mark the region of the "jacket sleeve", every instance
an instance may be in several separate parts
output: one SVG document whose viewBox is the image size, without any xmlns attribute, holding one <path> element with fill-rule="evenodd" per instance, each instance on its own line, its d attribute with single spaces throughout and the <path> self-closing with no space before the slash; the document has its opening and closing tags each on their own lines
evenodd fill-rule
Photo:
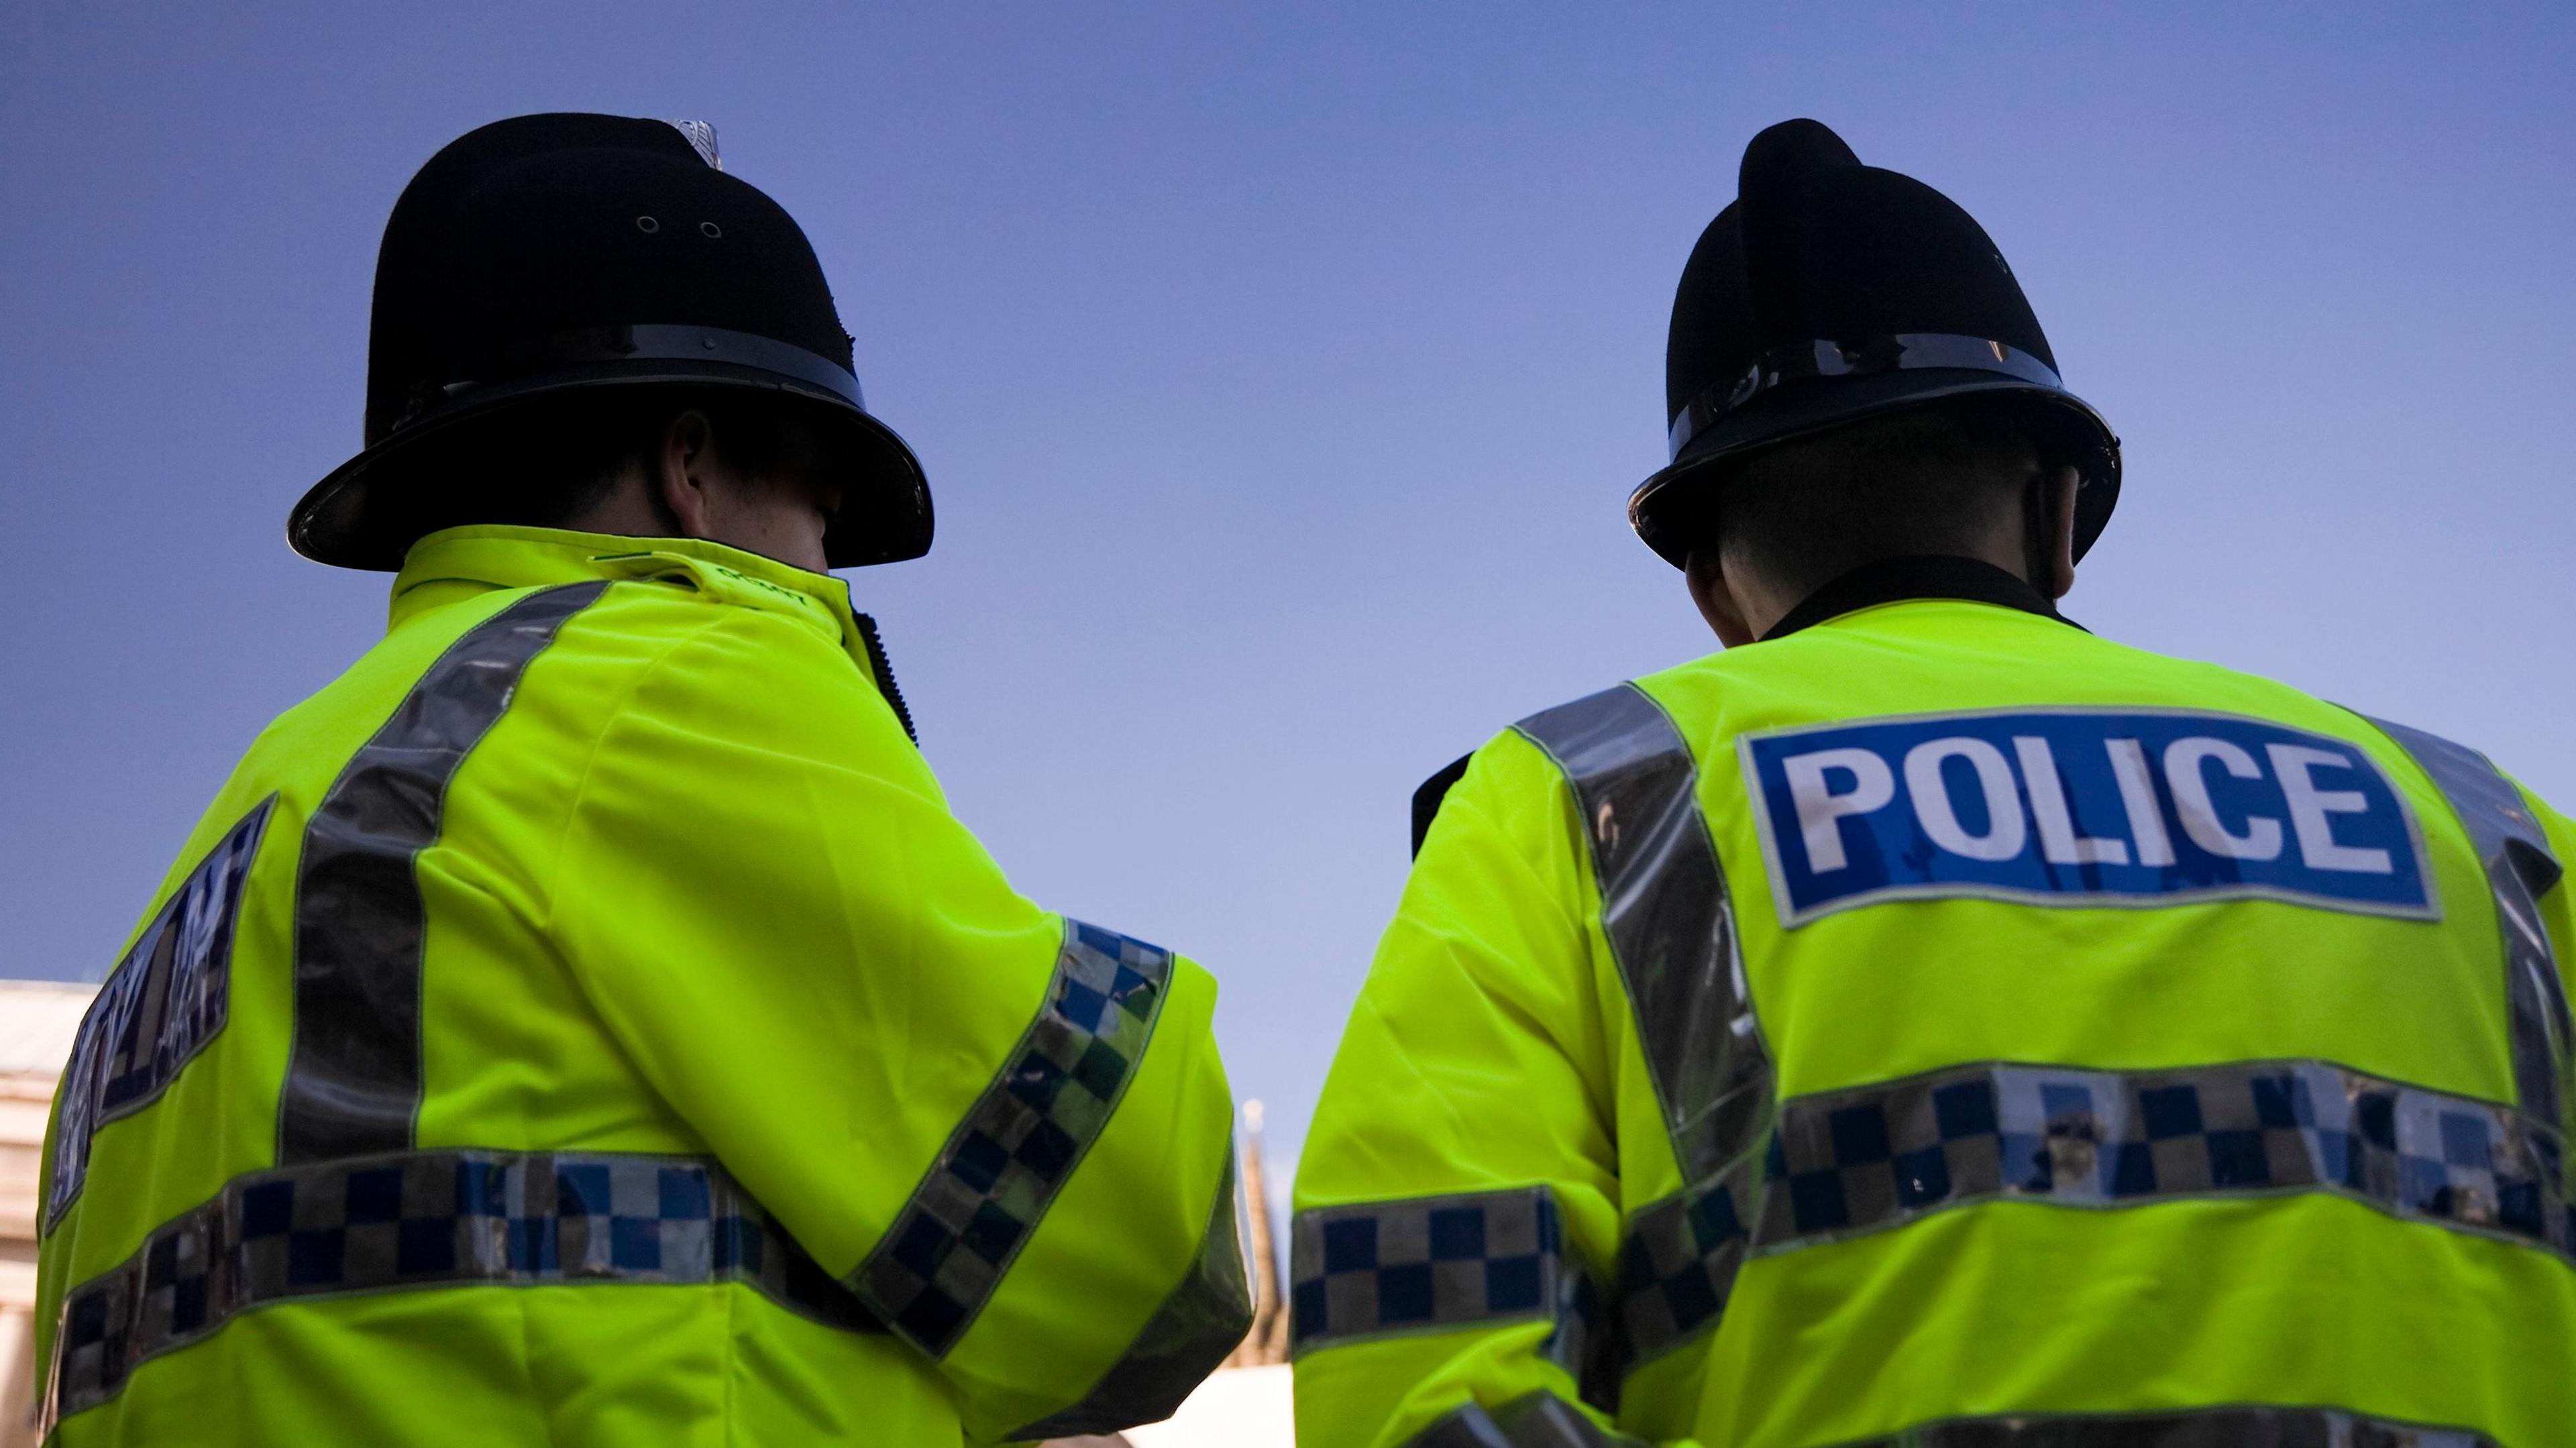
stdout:
<svg viewBox="0 0 2576 1448">
<path fill-rule="evenodd" d="M 1480 749 L 1437 813 L 1340 1044 L 1299 1166 L 1291 1268 L 1297 1434 L 1301 1444 L 1484 1448 L 1632 1444 L 1585 1395 L 1601 1316 L 1597 1290 L 1614 1259 L 1620 1224 L 1612 1012 L 1626 1009 L 1594 969 L 1582 844 L 1561 774 L 1529 741 L 1509 732 Z"/>
<path fill-rule="evenodd" d="M 645 670 L 595 746 L 570 819 L 551 902 L 553 936 L 616 1043 L 733 1177 L 878 1319 L 938 1363 L 978 1441 L 1100 1429 L 1163 1417 L 1241 1338 L 1250 1316 L 1234 1229 L 1230 1096 L 1210 1030 L 1215 984 L 1200 967 L 1152 946 L 1045 912 L 1019 895 L 957 819 L 874 685 L 828 639 L 792 620 L 731 608 Z"/>
</svg>

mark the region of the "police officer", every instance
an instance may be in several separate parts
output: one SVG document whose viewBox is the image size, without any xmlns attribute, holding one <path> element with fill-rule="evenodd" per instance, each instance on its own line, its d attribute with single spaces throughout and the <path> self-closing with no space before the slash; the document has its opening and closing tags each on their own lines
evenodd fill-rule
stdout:
<svg viewBox="0 0 2576 1448">
<path fill-rule="evenodd" d="M 706 127 L 595 115 L 533 115 L 478 129 L 434 156 L 401 196 L 379 257 L 364 450 L 293 511 L 293 546 L 325 564 L 395 571 L 387 638 L 260 736 L 194 832 L 80 1030 L 46 1151 L 39 1321 L 46 1427 L 58 1443 L 940 1444 L 1085 1433 L 1163 1416 L 1239 1340 L 1249 1315 L 1234 1227 L 1229 1094 L 1210 1034 L 1211 978 L 1163 949 L 1044 911 L 1017 894 L 949 810 L 919 753 L 872 628 L 825 569 L 918 557 L 931 543 L 931 502 L 912 452 L 864 410 L 846 337 L 805 236 L 768 196 L 721 171 Z"/>
<path fill-rule="evenodd" d="M 1631 499 L 1636 531 L 1687 580 L 1726 651 L 1533 715 L 1484 745 L 1436 812 L 1335 1061 L 1299 1171 L 1292 1274 L 1298 1429 L 1304 1444 L 2131 1445 L 2576 1444 L 2576 1289 L 2564 1146 L 2571 1094 L 2565 972 L 2576 942 L 2560 870 L 2576 834 L 2471 750 L 2212 666 L 2158 658 L 2085 633 L 2055 610 L 2118 496 L 2117 441 L 2061 384 L 2051 350 L 2002 257 L 1965 212 L 1920 182 L 1864 165 L 1823 125 L 1795 120 L 1760 134 L 1682 276 L 1669 343 L 1672 462 Z"/>
</svg>

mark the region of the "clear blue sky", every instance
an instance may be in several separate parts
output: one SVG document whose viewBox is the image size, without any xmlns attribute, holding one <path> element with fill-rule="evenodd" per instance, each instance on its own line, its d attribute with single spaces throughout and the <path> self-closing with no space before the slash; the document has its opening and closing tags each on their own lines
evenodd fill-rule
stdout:
<svg viewBox="0 0 2576 1448">
<path fill-rule="evenodd" d="M 924 457 L 940 502 L 940 544 L 928 561 L 857 574 L 958 811 L 1036 899 L 1201 956 L 1224 980 L 1220 1026 L 1239 1090 L 1272 1101 L 1276 1147 L 1292 1147 L 1405 866 L 1406 797 L 1416 780 L 1521 714 L 1712 648 L 1673 576 L 1624 530 L 1622 499 L 1662 458 L 1661 347 L 1673 280 L 1755 130 L 1796 114 L 1834 124 L 1866 160 L 1927 179 L 1982 219 L 2026 282 L 2070 379 L 2127 437 L 2127 499 L 2068 608 L 2100 633 L 2252 670 L 2479 744 L 2561 803 L 2575 802 L 2572 546 L 2569 238 L 2576 235 L 2576 11 L 2564 6 L 2105 6 L 827 5 L 109 5 L 20 0 L 0 16 L 0 495 L 13 613 L 0 660 L 0 975 L 97 977 L 195 815 L 263 721 L 343 668 L 379 632 L 384 579 L 302 563 L 280 541 L 286 506 L 357 444 L 370 270 L 384 213 L 415 166 L 462 130 L 525 110 L 589 109 L 714 121 L 731 167 L 800 217 L 833 277 L 870 399 Z"/>
</svg>

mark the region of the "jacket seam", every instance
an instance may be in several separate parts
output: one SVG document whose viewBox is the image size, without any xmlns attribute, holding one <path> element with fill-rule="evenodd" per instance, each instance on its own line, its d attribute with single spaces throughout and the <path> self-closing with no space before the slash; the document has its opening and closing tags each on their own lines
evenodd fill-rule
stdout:
<svg viewBox="0 0 2576 1448">
<path fill-rule="evenodd" d="M 636 694 L 661 671 L 677 653 L 738 621 L 721 613 L 701 623 L 672 640 L 631 671 L 615 701 L 592 732 L 583 755 L 580 771 L 568 794 L 549 854 L 550 863 L 561 863 L 572 829 L 584 803 L 603 746 L 609 733 L 632 712 Z M 549 874 L 542 893 L 543 909 L 538 924 L 551 949 L 556 949 L 552 933 L 558 902 L 560 871 Z"/>
<path fill-rule="evenodd" d="M 706 637 L 733 620 L 722 613 L 685 631 L 632 670 L 615 701 L 589 739 L 578 774 L 566 798 L 555 834 L 542 868 L 533 860 L 527 876 L 537 883 L 541 907 L 533 923 L 535 935 L 589 1012 L 599 1038 L 639 1081 L 646 1079 L 623 1041 L 610 1029 L 585 980 L 561 946 L 555 928 L 562 874 L 560 867 L 606 737 L 630 710 L 635 695 L 679 650 Z M 610 592 L 633 579 L 611 581 Z"/>
</svg>

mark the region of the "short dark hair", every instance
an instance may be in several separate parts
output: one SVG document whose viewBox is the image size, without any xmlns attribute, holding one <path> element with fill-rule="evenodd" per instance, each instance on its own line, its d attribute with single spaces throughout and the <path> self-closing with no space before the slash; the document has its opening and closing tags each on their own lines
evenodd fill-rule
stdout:
<svg viewBox="0 0 2576 1448">
<path fill-rule="evenodd" d="M 1879 559 L 1922 554 L 1974 554 L 2018 515 L 2046 454 L 2021 409 L 1962 400 L 1870 417 L 1759 451 L 1711 486 L 1709 503 L 1701 510 L 1692 552 L 1718 548 L 1730 568 L 1748 570 L 1779 591 L 1802 597 L 1854 568 Z"/>
<path fill-rule="evenodd" d="M 471 522 L 557 528 L 578 519 L 605 499 L 631 467 L 648 464 L 660 449 L 666 427 L 683 411 L 697 410 L 709 418 L 716 448 L 737 473 L 756 478 L 775 478 L 814 464 L 822 451 L 817 432 L 802 419 L 796 399 L 736 388 L 623 386 L 558 394 L 459 428 L 451 436 L 425 443 L 419 466 L 430 470 L 431 485 L 415 491 L 424 498 L 421 534 Z"/>
</svg>

